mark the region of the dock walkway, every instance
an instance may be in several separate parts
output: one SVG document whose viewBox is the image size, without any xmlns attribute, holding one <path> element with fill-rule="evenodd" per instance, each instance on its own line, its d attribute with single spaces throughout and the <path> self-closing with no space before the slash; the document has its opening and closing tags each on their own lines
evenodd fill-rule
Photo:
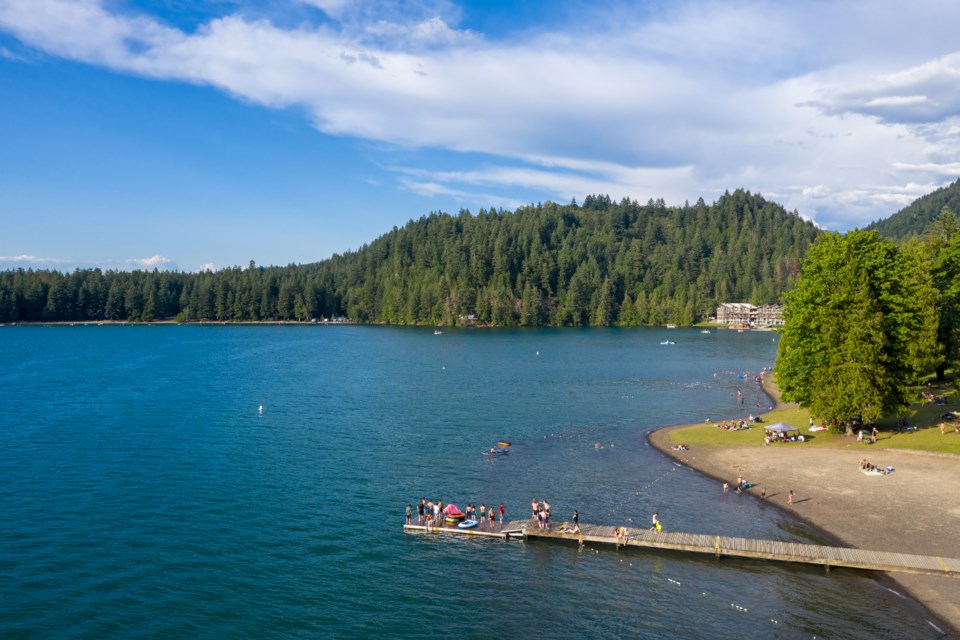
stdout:
<svg viewBox="0 0 960 640">
<path fill-rule="evenodd" d="M 459 529 L 455 526 L 428 527 L 416 524 L 404 525 L 404 531 L 410 533 L 452 534 L 505 539 L 535 539 L 611 545 L 618 547 L 640 547 L 679 552 L 711 554 L 717 557 L 733 557 L 821 565 L 828 570 L 833 567 L 955 577 L 960 577 L 960 559 L 917 555 L 790 542 L 674 532 L 658 532 L 646 529 L 628 529 L 628 536 L 618 535 L 618 527 L 602 525 L 582 524 L 580 534 L 573 532 L 567 522 L 555 529 L 538 529 L 532 520 L 515 520 L 490 528 Z"/>
</svg>

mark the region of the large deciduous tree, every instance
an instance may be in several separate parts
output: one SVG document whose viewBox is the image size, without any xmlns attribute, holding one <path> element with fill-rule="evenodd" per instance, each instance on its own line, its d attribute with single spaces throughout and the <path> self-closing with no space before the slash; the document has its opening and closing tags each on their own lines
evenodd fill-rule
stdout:
<svg viewBox="0 0 960 640">
<path fill-rule="evenodd" d="M 786 295 L 785 324 L 774 371 L 785 401 L 798 402 L 817 416 L 845 420 L 858 414 L 868 421 L 903 411 L 909 404 L 911 389 L 921 374 L 931 371 L 938 359 L 936 293 L 922 262 L 873 231 L 853 231 L 846 235 L 824 234 L 811 248 L 794 289 Z"/>
</svg>

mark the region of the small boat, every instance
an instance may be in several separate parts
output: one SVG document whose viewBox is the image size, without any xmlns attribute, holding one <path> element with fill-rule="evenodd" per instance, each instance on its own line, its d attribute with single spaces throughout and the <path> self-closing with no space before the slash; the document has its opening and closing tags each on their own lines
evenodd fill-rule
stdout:
<svg viewBox="0 0 960 640">
<path fill-rule="evenodd" d="M 477 527 L 480 523 L 476 520 L 471 519 L 469 520 L 465 520 L 461 522 L 457 525 L 459 529 L 469 529 Z"/>
<path fill-rule="evenodd" d="M 441 331 L 443 330 L 437 329 L 434 331 L 434 335 L 440 335 L 444 332 Z"/>
<path fill-rule="evenodd" d="M 706 329 L 700 331 L 701 334 L 710 334 L 711 332 L 710 330 Z"/>
<path fill-rule="evenodd" d="M 661 345 L 674 345 L 675 343 L 676 342 L 669 340 L 664 341 L 660 342 Z"/>
<path fill-rule="evenodd" d="M 678 326 L 674 324 L 668 324 L 667 323 L 666 328 L 670 329 L 674 329 Z"/>
<path fill-rule="evenodd" d="M 508 441 L 499 441 L 495 444 L 497 444 L 497 446 L 502 448 L 511 446 L 511 443 Z"/>
</svg>

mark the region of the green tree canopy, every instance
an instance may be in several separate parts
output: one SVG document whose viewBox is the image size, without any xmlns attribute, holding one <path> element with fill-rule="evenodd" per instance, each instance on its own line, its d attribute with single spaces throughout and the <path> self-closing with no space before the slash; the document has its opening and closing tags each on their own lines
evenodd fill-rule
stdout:
<svg viewBox="0 0 960 640">
<path fill-rule="evenodd" d="M 937 296 L 922 262 L 873 231 L 853 231 L 846 235 L 826 234 L 819 238 L 804 261 L 795 288 L 787 294 L 784 329 L 774 370 L 785 401 L 798 402 L 818 416 L 845 420 L 857 414 L 869 421 L 897 413 L 908 407 L 911 389 L 920 374 L 930 371 L 938 359 L 936 302 Z"/>
<path fill-rule="evenodd" d="M 801 260 L 819 231 L 797 214 L 748 191 L 735 190 L 709 205 L 702 201 L 668 208 L 662 200 L 650 200 L 645 206 L 627 198 L 615 203 L 609 196 L 588 196 L 582 206 L 547 202 L 510 211 L 482 209 L 475 215 L 463 210 L 457 216 L 435 212 L 394 229 L 359 249 L 313 264 L 263 268 L 253 264 L 207 273 L 80 271 L 70 274 L 27 270 L 0 272 L 0 322 L 177 319 L 181 321 L 220 320 L 285 320 L 345 316 L 354 321 L 417 324 L 472 322 L 502 326 L 687 324 L 711 316 L 721 302 L 776 303 L 792 285 Z"/>
<path fill-rule="evenodd" d="M 956 231 L 950 240 L 936 251 L 931 269 L 934 286 L 939 290 L 939 308 L 938 339 L 944 350 L 943 360 L 937 368 L 937 378 L 943 381 L 946 368 L 960 369 L 960 231 Z M 951 217 L 951 222 L 955 222 L 957 218 Z"/>
</svg>

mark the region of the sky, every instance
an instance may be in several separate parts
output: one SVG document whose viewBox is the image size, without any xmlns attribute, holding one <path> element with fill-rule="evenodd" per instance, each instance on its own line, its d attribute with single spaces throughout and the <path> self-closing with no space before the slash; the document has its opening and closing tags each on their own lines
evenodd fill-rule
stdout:
<svg viewBox="0 0 960 640">
<path fill-rule="evenodd" d="M 593 194 L 680 206 L 702 197 L 708 203 L 739 187 L 760 194 L 828 230 L 846 231 L 889 216 L 917 198 L 960 178 L 960 3 L 953 1 L 751 1 L 411 0 L 0 0 L 0 268 L 206 269 L 315 262 L 362 246 L 394 228 L 433 212 L 517 207 L 549 201 L 565 203 Z"/>
</svg>

